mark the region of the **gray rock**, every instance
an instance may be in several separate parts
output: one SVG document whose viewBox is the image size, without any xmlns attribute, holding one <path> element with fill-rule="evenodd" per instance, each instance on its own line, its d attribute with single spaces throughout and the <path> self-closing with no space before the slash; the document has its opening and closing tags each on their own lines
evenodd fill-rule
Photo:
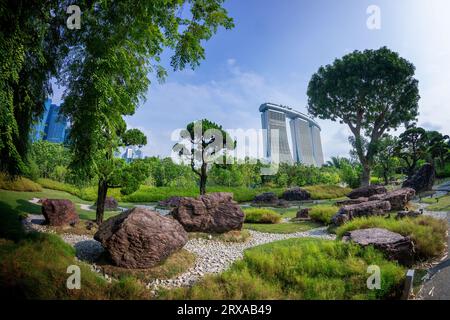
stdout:
<svg viewBox="0 0 450 320">
<path fill-rule="evenodd" d="M 369 186 L 361 187 L 353 190 L 347 195 L 350 199 L 367 198 L 377 194 L 384 194 L 388 191 L 385 187 L 377 185 L 371 185 Z"/>
<path fill-rule="evenodd" d="M 433 190 L 432 189 L 435 179 L 435 169 L 431 164 L 427 163 L 422 166 L 415 175 L 405 181 L 402 186 L 406 189 L 406 187 L 414 189 L 417 193 L 425 191 Z"/>
<path fill-rule="evenodd" d="M 344 206 L 340 208 L 338 212 L 332 219 L 332 223 L 338 226 L 341 225 L 347 221 L 357 217 L 364 217 L 378 215 L 382 215 L 391 209 L 391 204 L 387 201 L 370 201 L 362 203 Z"/>
<path fill-rule="evenodd" d="M 379 228 L 372 228 L 368 229 L 362 229 L 349 232 L 344 235 L 343 240 L 346 241 L 351 241 L 365 247 L 370 245 L 381 251 L 391 260 L 395 260 L 404 265 L 411 265 L 414 260 L 414 254 L 415 252 L 413 243 L 409 237 L 405 237 L 397 233 L 392 232 L 388 230 Z"/>
</svg>

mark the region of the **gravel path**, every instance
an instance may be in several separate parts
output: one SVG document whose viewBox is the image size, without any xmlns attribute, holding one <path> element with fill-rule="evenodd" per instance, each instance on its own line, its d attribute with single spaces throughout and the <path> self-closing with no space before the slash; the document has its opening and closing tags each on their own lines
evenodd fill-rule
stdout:
<svg viewBox="0 0 450 320">
<path fill-rule="evenodd" d="M 172 279 L 151 281 L 147 286 L 150 289 L 156 289 L 159 287 L 171 287 L 190 286 L 201 278 L 206 274 L 219 273 L 225 270 L 235 261 L 242 258 L 244 250 L 259 245 L 285 239 L 310 237 L 333 240 L 335 239 L 335 235 L 329 234 L 325 227 L 307 231 L 288 234 L 277 234 L 265 233 L 249 230 L 251 237 L 246 243 L 228 243 L 216 240 L 200 239 L 192 239 L 188 241 L 184 248 L 188 251 L 193 253 L 197 256 L 195 266 L 184 273 Z M 61 238 L 76 249 L 76 255 L 78 259 L 91 263 L 95 271 L 98 271 L 93 263 L 102 253 L 104 250 L 100 243 L 95 240 L 90 236 L 84 235 L 67 234 L 60 234 Z M 25 230 L 53 233 L 55 232 L 44 225 L 44 217 L 40 215 L 29 214 L 27 218 L 23 221 Z"/>
</svg>

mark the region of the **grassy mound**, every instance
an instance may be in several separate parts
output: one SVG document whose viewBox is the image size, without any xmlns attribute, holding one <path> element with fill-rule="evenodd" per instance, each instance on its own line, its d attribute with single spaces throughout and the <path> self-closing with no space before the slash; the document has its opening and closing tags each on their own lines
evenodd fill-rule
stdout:
<svg viewBox="0 0 450 320">
<path fill-rule="evenodd" d="M 253 223 L 272 224 L 276 224 L 280 222 L 282 218 L 281 215 L 274 211 L 269 209 L 261 208 L 245 208 L 243 211 L 245 215 L 245 222 L 248 223 Z"/>
<path fill-rule="evenodd" d="M 422 201 L 424 203 L 430 204 L 427 208 L 426 210 L 433 211 L 450 211 L 450 195 L 445 196 L 433 198 L 423 198 Z"/>
<path fill-rule="evenodd" d="M 228 232 L 220 234 L 213 234 L 197 232 L 190 232 L 189 235 L 189 239 L 194 239 L 198 238 L 205 239 L 209 239 L 232 243 L 241 243 L 245 242 L 250 239 L 251 235 L 248 230 L 233 230 Z"/>
<path fill-rule="evenodd" d="M 416 252 L 418 258 L 427 258 L 440 256 L 445 248 L 447 227 L 446 223 L 444 221 L 427 216 L 424 216 L 416 218 L 408 218 L 400 220 L 388 219 L 381 217 L 357 218 L 348 222 L 336 229 L 336 233 L 338 237 L 342 237 L 346 232 L 359 229 L 376 228 L 383 228 L 400 234 L 404 236 L 410 236 L 415 245 Z"/>
<path fill-rule="evenodd" d="M 318 221 L 328 225 L 328 224 L 332 223 L 331 222 L 332 217 L 337 213 L 339 209 L 336 206 L 332 205 L 318 205 L 312 207 L 309 213 L 309 215 L 314 221 Z"/>
<path fill-rule="evenodd" d="M 314 299 L 379 299 L 397 296 L 404 278 L 404 270 L 395 263 L 385 260 L 381 253 L 372 248 L 362 248 L 358 246 L 341 242 L 312 239 L 290 239 L 260 246 L 245 251 L 243 260 L 236 261 L 230 269 L 219 275 L 206 277 L 191 288 L 184 288 L 162 291 L 160 298 L 181 299 Z M 378 265 L 381 269 L 381 290 L 369 290 L 366 283 L 368 275 L 367 270 L 368 265 Z"/>
<path fill-rule="evenodd" d="M 314 200 L 318 200 L 333 199 L 340 198 L 345 196 L 353 189 L 334 185 L 316 185 L 312 186 L 309 186 L 301 187 L 311 193 L 311 198 Z"/>
<path fill-rule="evenodd" d="M 8 190 L 13 191 L 26 191 L 33 192 L 42 191 L 42 189 L 41 185 L 23 177 L 18 177 L 14 178 L 10 177 L 5 174 L 1 172 L 0 173 L 0 189 Z"/>
</svg>

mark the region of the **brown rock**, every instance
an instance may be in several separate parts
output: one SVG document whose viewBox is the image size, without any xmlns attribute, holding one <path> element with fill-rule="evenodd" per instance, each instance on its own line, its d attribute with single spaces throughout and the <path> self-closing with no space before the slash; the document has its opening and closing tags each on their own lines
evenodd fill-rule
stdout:
<svg viewBox="0 0 450 320">
<path fill-rule="evenodd" d="M 409 237 L 405 237 L 397 233 L 392 232 L 388 230 L 379 228 L 372 228 L 368 229 L 362 229 L 349 232 L 344 235 L 343 240 L 346 241 L 351 241 L 365 247 L 371 245 L 385 254 L 390 260 L 395 260 L 404 265 L 412 265 L 414 258 L 414 245 Z"/>
<path fill-rule="evenodd" d="M 432 190 L 433 185 L 435 180 L 435 169 L 431 164 L 427 163 L 422 166 L 417 173 L 403 183 L 402 187 L 408 187 L 414 189 L 418 193 L 420 192 Z"/>
<path fill-rule="evenodd" d="M 52 226 L 56 226 L 73 225 L 79 221 L 79 217 L 75 210 L 75 206 L 70 200 L 62 199 L 44 199 L 42 202 L 42 214 L 44 215 L 46 223 Z"/>
<path fill-rule="evenodd" d="M 253 204 L 256 205 L 277 205 L 279 200 L 276 194 L 272 192 L 265 192 L 254 197 Z"/>
<path fill-rule="evenodd" d="M 133 208 L 104 222 L 99 228 L 94 238 L 101 243 L 108 252 L 114 263 L 118 266 L 126 268 L 149 268 L 154 266 L 163 261 L 174 252 L 182 248 L 188 240 L 188 235 L 181 225 L 174 219 L 170 217 L 165 217 L 154 211 L 142 208 Z"/>
<path fill-rule="evenodd" d="M 366 197 L 360 197 L 362 198 L 353 199 L 349 199 L 338 201 L 336 203 L 337 206 L 344 206 L 349 205 L 358 204 L 369 201 L 370 200 Z"/>
<path fill-rule="evenodd" d="M 180 222 L 186 231 L 193 232 L 223 233 L 233 230 L 241 230 L 244 220 L 244 214 L 238 204 L 232 200 L 232 194 L 228 193 L 212 193 L 194 198 L 184 198 L 180 200 L 180 205 L 172 210 L 171 215 Z"/>
<path fill-rule="evenodd" d="M 385 187 L 377 185 L 371 185 L 369 186 L 362 187 L 352 190 L 347 196 L 352 199 L 357 199 L 363 197 L 369 198 L 370 197 L 377 194 L 383 194 L 387 192 L 387 190 Z"/>
<path fill-rule="evenodd" d="M 302 201 L 309 200 L 311 197 L 310 193 L 307 191 L 298 187 L 294 187 L 287 190 L 283 193 L 282 198 L 283 199 L 287 201 Z"/>
<path fill-rule="evenodd" d="M 171 197 L 165 200 L 159 201 L 158 204 L 159 206 L 164 207 L 168 207 L 173 208 L 179 206 L 180 202 L 180 200 L 184 197 L 175 196 L 173 197 Z"/>
<path fill-rule="evenodd" d="M 415 194 L 415 190 L 410 188 L 404 188 L 393 191 L 383 195 L 370 196 L 369 201 L 381 200 L 382 201 L 389 201 L 391 205 L 391 209 L 394 210 L 404 210 L 408 202 L 414 198 Z"/>
<path fill-rule="evenodd" d="M 399 211 L 396 216 L 396 220 L 401 219 L 409 217 L 410 218 L 415 218 L 421 216 L 423 213 L 423 211 Z"/>
<path fill-rule="evenodd" d="M 341 207 L 337 214 L 332 218 L 332 222 L 336 225 L 340 225 L 347 221 L 357 217 L 369 216 L 378 215 L 382 215 L 391 209 L 390 203 L 387 201 L 370 201 L 357 204 L 349 205 Z M 340 217 L 345 216 L 347 217 Z"/>
<path fill-rule="evenodd" d="M 311 208 L 303 208 L 299 210 L 296 215 L 296 219 L 308 220 L 310 219 L 309 214 Z"/>
</svg>

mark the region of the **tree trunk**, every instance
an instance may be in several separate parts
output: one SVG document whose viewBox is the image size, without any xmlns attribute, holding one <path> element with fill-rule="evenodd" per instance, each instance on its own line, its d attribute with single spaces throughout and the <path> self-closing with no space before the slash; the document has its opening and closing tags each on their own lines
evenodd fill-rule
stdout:
<svg viewBox="0 0 450 320">
<path fill-rule="evenodd" d="M 96 222 L 99 226 L 103 221 L 104 215 L 104 210 L 107 193 L 108 187 L 107 181 L 101 179 L 98 184 L 98 194 L 97 198 L 96 215 Z"/>
<path fill-rule="evenodd" d="M 365 164 L 363 164 L 362 167 L 361 185 L 362 186 L 369 186 L 370 184 L 371 169 L 369 165 Z"/>
<path fill-rule="evenodd" d="M 206 185 L 207 177 L 206 164 L 204 163 L 201 168 L 200 183 L 200 194 L 202 195 L 206 194 Z"/>
</svg>

